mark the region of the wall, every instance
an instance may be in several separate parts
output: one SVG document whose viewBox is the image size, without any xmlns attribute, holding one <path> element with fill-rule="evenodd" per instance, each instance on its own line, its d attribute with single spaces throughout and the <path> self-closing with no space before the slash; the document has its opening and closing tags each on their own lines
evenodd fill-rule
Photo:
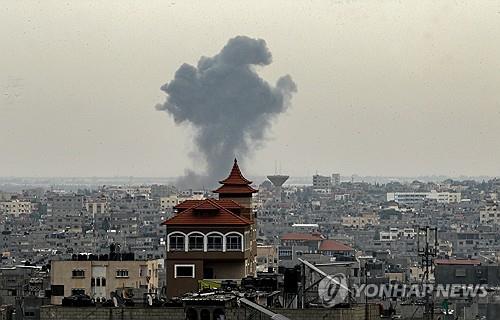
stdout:
<svg viewBox="0 0 500 320">
<path fill-rule="evenodd" d="M 157 320 L 181 320 L 185 319 L 183 308 L 147 308 L 139 307 L 117 308 L 101 308 L 87 307 L 87 308 L 48 306 L 43 306 L 40 311 L 40 319 L 43 320 L 136 320 L 140 319 Z"/>
<path fill-rule="evenodd" d="M 91 284 L 91 278 L 94 277 L 93 270 L 100 269 L 97 267 L 102 267 L 106 273 L 104 278 L 106 278 L 105 297 L 109 299 L 111 292 L 117 289 L 127 287 L 138 288 L 142 285 L 151 288 L 158 288 L 158 273 L 153 271 L 158 269 L 159 264 L 157 260 L 145 261 L 136 260 L 132 261 L 51 261 L 51 285 L 64 285 L 64 296 L 71 296 L 71 288 L 80 288 L 85 289 L 85 295 L 94 296 Z M 84 270 L 84 277 L 80 278 L 75 278 L 71 276 L 74 269 Z M 121 269 L 128 270 L 128 277 L 117 277 L 116 272 Z M 52 304 L 61 304 L 63 296 L 52 296 Z M 147 271 L 142 275 L 140 274 L 141 266 Z M 148 279 L 148 270 L 151 270 L 152 277 Z M 103 277 L 102 272 L 96 276 Z"/>
<path fill-rule="evenodd" d="M 323 308 L 313 309 L 273 309 L 274 312 L 282 314 L 292 320 L 303 320 L 324 319 L 347 320 L 353 320 L 366 319 L 371 320 L 380 319 L 379 309 L 379 305 L 369 305 L 368 312 L 368 318 L 366 318 L 366 312 L 365 305 L 358 305 L 350 308 L 340 309 L 327 309 Z"/>
<path fill-rule="evenodd" d="M 118 308 L 95 308 L 91 307 L 85 308 L 78 308 L 54 306 L 43 306 L 41 309 L 41 320 L 135 320 L 139 319 L 158 320 L 185 320 L 184 308 L 148 308 L 140 307 Z M 275 309 L 274 311 L 279 313 L 293 320 L 332 319 L 341 320 L 354 320 L 365 319 L 365 305 L 359 305 L 351 308 L 341 309 Z M 250 313 L 241 308 L 234 308 L 232 309 L 226 309 L 226 319 L 230 320 L 245 319 Z M 380 319 L 378 305 L 369 305 L 369 320 Z"/>
</svg>

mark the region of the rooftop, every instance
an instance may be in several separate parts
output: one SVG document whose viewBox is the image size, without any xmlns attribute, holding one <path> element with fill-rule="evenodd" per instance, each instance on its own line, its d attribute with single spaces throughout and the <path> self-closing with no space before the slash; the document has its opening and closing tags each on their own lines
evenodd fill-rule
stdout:
<svg viewBox="0 0 500 320">
<path fill-rule="evenodd" d="M 313 234 L 307 233 L 297 233 L 293 232 L 291 233 L 287 233 L 281 236 L 281 240 L 286 240 L 307 241 L 318 241 L 323 240 L 323 236 L 321 234 L 317 233 L 311 233 Z"/>
<path fill-rule="evenodd" d="M 252 224 L 249 220 L 232 212 L 230 209 L 223 206 L 226 203 L 233 207 L 235 205 L 231 202 L 222 202 L 212 199 L 206 199 L 190 203 L 194 204 L 187 209 L 185 209 L 162 223 L 162 225 L 237 225 L 244 226 Z"/>
<path fill-rule="evenodd" d="M 437 265 L 480 265 L 481 263 L 481 261 L 476 259 L 437 259 L 433 262 Z"/>
<path fill-rule="evenodd" d="M 259 192 L 250 186 L 252 182 L 244 177 L 241 172 L 236 159 L 235 160 L 232 169 L 228 177 L 220 182 L 222 185 L 217 189 L 213 191 L 214 193 L 225 194 L 249 194 Z"/>
<path fill-rule="evenodd" d="M 321 251 L 354 251 L 351 247 L 344 244 L 340 242 L 333 240 L 325 239 L 327 240 L 322 240 L 319 249 Z"/>
</svg>

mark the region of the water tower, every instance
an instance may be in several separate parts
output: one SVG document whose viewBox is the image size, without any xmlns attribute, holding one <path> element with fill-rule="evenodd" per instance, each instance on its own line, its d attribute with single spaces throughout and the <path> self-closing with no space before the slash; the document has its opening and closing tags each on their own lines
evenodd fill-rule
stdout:
<svg viewBox="0 0 500 320">
<path fill-rule="evenodd" d="M 268 175 L 267 177 L 271 182 L 275 188 L 279 188 L 280 187 L 288 180 L 289 176 L 287 175 Z"/>
</svg>

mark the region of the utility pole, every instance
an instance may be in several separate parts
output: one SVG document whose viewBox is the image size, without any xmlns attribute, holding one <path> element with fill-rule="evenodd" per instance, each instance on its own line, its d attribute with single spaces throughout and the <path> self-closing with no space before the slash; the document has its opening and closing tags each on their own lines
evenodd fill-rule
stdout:
<svg viewBox="0 0 500 320">
<path fill-rule="evenodd" d="M 432 269 L 433 258 L 437 255 L 438 244 L 437 231 L 437 227 L 432 227 L 427 226 L 418 228 L 417 239 L 418 254 L 422 259 L 422 269 L 426 270 L 424 271 L 425 288 L 425 304 L 424 319 L 434 320 L 434 300 L 432 291 L 429 295 L 428 289 L 430 281 L 429 280 L 429 276 Z"/>
<path fill-rule="evenodd" d="M 365 260 L 365 265 L 364 269 L 365 273 L 365 293 L 364 291 L 365 299 L 365 319 L 368 320 L 369 320 L 369 312 L 368 297 L 367 293 L 366 286 L 368 286 L 368 278 L 370 275 L 370 273 L 367 268 L 367 264 Z"/>
</svg>

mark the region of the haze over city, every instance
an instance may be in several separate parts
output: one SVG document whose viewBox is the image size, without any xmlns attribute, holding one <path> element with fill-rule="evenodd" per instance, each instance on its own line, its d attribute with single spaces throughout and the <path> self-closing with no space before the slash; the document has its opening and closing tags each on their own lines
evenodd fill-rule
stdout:
<svg viewBox="0 0 500 320">
<path fill-rule="evenodd" d="M 308 320 L 325 319 L 348 320 L 500 320 L 500 90 L 500 2 L 452 0 L 267 0 L 241 1 L 147 0 L 37 1 L 0 1 L 0 320 Z"/>
<path fill-rule="evenodd" d="M 0 147 L 2 156 L 0 176 L 180 176 L 188 169 L 200 170 L 200 158 L 190 157 L 198 151 L 193 143 L 194 131 L 189 125 L 174 123 L 173 117 L 155 110 L 155 105 L 165 102 L 165 94 L 159 87 L 173 80 L 176 70 L 184 63 L 196 65 L 201 56 L 214 57 L 230 39 L 241 35 L 264 40 L 273 58 L 269 65 L 255 68 L 262 78 L 274 85 L 282 75 L 290 74 L 298 88 L 287 111 L 272 119 L 266 138 L 240 164 L 250 176 L 274 173 L 275 161 L 281 163 L 282 171 L 293 176 L 309 176 L 315 173 L 340 172 L 344 174 L 407 176 L 438 174 L 453 176 L 466 175 L 500 175 L 498 140 L 500 132 L 499 67 L 500 45 L 495 31 L 500 29 L 500 6 L 497 2 L 443 1 L 255 1 L 249 2 L 227 1 L 194 2 L 190 1 L 96 2 L 17 1 L 0 5 L 2 56 L 0 60 Z"/>
</svg>

